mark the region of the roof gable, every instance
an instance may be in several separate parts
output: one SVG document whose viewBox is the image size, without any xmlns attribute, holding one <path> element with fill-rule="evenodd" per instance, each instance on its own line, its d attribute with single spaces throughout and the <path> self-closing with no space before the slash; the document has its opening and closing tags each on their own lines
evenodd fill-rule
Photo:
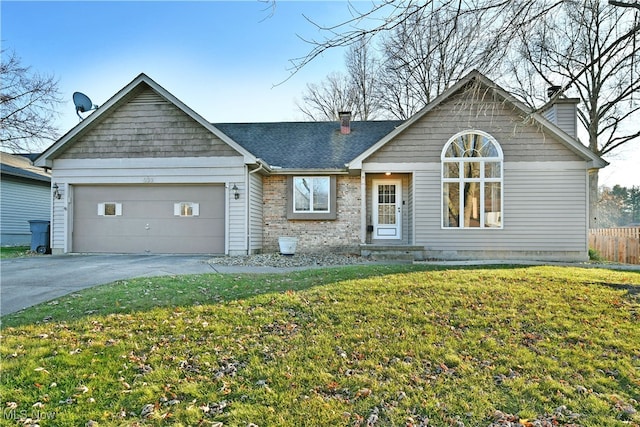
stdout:
<svg viewBox="0 0 640 427">
<path fill-rule="evenodd" d="M 167 91 L 143 73 L 141 74 L 117 93 L 93 113 L 68 132 L 36 159 L 35 164 L 41 166 L 52 167 L 52 160 L 60 156 L 74 144 L 97 128 L 116 112 L 131 102 L 143 102 L 153 96 L 163 101 L 188 117 L 204 129 L 204 133 L 212 137 L 212 141 L 219 140 L 243 157 L 246 163 L 255 163 L 255 157 L 250 153 Z M 91 151 L 94 147 L 88 146 L 84 151 Z M 147 149 L 146 154 L 151 150 Z"/>
<path fill-rule="evenodd" d="M 247 164 L 265 163 L 269 169 L 307 170 L 332 170 L 361 169 L 363 161 L 371 156 L 408 129 L 436 108 L 473 83 L 479 88 L 498 97 L 549 133 L 563 145 L 589 163 L 590 167 L 604 167 L 607 163 L 584 146 L 537 113 L 532 113 L 514 97 L 477 71 L 472 71 L 407 121 L 352 122 L 350 135 L 341 134 L 339 125 L 335 122 L 309 122 L 214 124 L 208 122 L 146 75 L 142 73 L 93 113 L 48 148 L 34 163 L 38 166 L 51 167 L 53 159 L 57 158 L 86 135 L 95 130 L 111 116 L 128 103 L 143 102 L 151 97 L 155 97 L 170 105 L 197 123 L 208 136 L 204 137 L 202 145 L 213 144 L 215 140 L 242 156 Z M 147 150 L 138 153 L 138 157 L 154 156 L 154 147 L 142 147 Z M 84 148 L 84 153 L 96 152 L 96 147 L 89 144 Z M 87 158 L 80 154 L 76 154 L 76 158 Z M 201 151 L 200 156 L 208 154 Z"/>
<path fill-rule="evenodd" d="M 519 112 L 528 122 L 537 124 L 545 131 L 552 135 L 565 147 L 589 163 L 589 167 L 599 168 L 607 165 L 608 163 L 593 153 L 586 147 L 539 114 L 531 112 L 527 107 L 506 91 L 479 72 L 474 70 L 468 74 L 397 128 L 350 162 L 347 167 L 354 169 L 361 169 L 364 161 L 401 134 L 405 132 L 415 124 L 443 104 L 472 84 L 476 84 L 474 88 L 481 98 L 490 95 L 500 98 L 504 104 Z"/>
</svg>

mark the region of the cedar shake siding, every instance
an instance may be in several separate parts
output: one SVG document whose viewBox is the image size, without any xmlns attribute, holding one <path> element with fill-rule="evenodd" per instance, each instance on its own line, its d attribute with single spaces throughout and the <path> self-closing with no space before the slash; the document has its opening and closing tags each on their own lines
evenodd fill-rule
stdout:
<svg viewBox="0 0 640 427">
<path fill-rule="evenodd" d="M 88 132 L 79 136 L 72 145 L 57 158 L 64 159 L 138 158 L 168 157 L 199 157 L 214 156 L 218 157 L 239 156 L 238 152 L 218 138 L 174 105 L 161 97 L 150 88 L 145 88 L 100 121 Z"/>
</svg>

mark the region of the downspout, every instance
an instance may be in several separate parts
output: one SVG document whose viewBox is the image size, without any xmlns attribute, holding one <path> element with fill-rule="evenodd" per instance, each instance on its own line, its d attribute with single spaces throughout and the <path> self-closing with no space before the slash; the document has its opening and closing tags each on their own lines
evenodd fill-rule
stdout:
<svg viewBox="0 0 640 427">
<path fill-rule="evenodd" d="M 249 174 L 253 174 L 262 170 L 263 170 L 264 166 L 260 159 L 257 159 L 257 164 L 258 162 L 259 166 L 258 168 L 253 170 L 249 172 Z"/>
<path fill-rule="evenodd" d="M 361 205 L 360 209 L 361 215 L 360 240 L 361 245 L 367 243 L 366 233 L 367 235 L 367 215 L 366 208 L 367 204 L 366 195 L 366 174 L 364 170 L 361 170 L 360 178 L 361 180 L 360 184 L 361 198 Z"/>
<path fill-rule="evenodd" d="M 49 240 L 49 246 L 53 254 L 54 240 L 54 229 L 55 225 L 53 220 L 54 216 L 56 199 L 53 195 L 53 186 L 55 183 L 53 179 L 51 179 L 49 185 L 50 189 L 49 194 L 50 199 L 51 197 L 50 214 L 50 222 L 49 235 L 50 233 Z M 66 193 L 65 196 L 66 198 Z"/>
</svg>

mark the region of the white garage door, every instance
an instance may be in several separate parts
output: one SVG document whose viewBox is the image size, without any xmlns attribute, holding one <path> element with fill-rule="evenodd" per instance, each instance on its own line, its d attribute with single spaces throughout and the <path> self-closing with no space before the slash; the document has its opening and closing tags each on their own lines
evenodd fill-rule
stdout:
<svg viewBox="0 0 640 427">
<path fill-rule="evenodd" d="M 72 252 L 130 253 L 192 253 L 223 254 L 225 247 L 225 190 L 223 185 L 125 185 L 109 186 L 105 185 L 91 186 L 80 185 L 74 186 L 73 209 Z"/>
</svg>

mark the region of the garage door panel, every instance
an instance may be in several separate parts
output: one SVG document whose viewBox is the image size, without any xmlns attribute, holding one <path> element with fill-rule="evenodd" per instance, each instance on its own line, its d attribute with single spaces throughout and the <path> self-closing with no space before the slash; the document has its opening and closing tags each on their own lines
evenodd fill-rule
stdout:
<svg viewBox="0 0 640 427">
<path fill-rule="evenodd" d="M 182 254 L 191 253 L 210 253 L 209 247 L 211 246 L 210 239 L 202 237 L 196 238 L 195 237 L 178 239 L 174 238 L 160 237 L 155 237 L 150 242 L 151 247 L 164 247 L 168 245 L 172 246 L 172 253 L 178 253 Z"/>
<path fill-rule="evenodd" d="M 75 252 L 82 252 L 95 253 L 99 252 L 108 253 L 145 253 L 146 251 L 147 243 L 142 240 L 137 238 L 138 236 L 132 236 L 124 243 L 122 237 L 110 235 L 106 236 L 100 236 L 98 241 L 95 242 L 95 246 L 82 250 L 78 250 Z"/>
<path fill-rule="evenodd" d="M 200 225 L 202 233 L 207 235 L 220 238 L 224 237 L 224 219 L 203 219 L 199 218 L 192 220 L 179 219 L 173 220 L 152 220 L 148 222 L 150 230 L 158 229 L 162 229 L 162 235 L 173 237 L 189 236 L 190 237 L 198 237 L 189 232 L 195 227 Z M 147 225 L 143 224 L 143 228 Z"/>
<path fill-rule="evenodd" d="M 79 252 L 156 253 L 224 253 L 225 243 L 225 191 L 223 185 L 165 185 L 133 186 L 74 186 L 72 251 Z M 199 216 L 183 217 L 174 214 L 174 204 L 183 202 L 197 203 L 199 207 Z M 121 215 L 103 216 L 98 213 L 99 203 L 117 203 L 121 205 Z"/>
</svg>

